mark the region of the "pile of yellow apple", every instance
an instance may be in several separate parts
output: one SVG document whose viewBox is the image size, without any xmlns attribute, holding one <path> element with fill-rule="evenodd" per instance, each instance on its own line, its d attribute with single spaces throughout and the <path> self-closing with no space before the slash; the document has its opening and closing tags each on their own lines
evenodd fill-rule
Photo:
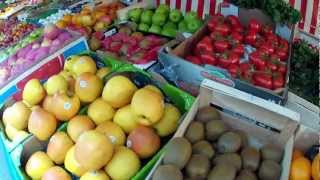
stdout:
<svg viewBox="0 0 320 180">
<path fill-rule="evenodd" d="M 4 111 L 3 120 L 8 128 L 13 129 L 18 132 L 30 133 L 40 140 L 49 140 L 46 152 L 38 151 L 31 155 L 25 166 L 26 173 L 33 179 L 41 179 L 46 180 L 55 178 L 60 180 L 71 179 L 69 172 L 77 176 L 82 180 L 107 179 L 129 179 L 137 173 L 141 166 L 140 160 L 152 157 L 160 149 L 160 138 L 170 135 L 176 130 L 180 116 L 180 112 L 174 105 L 164 102 L 164 96 L 158 88 L 152 85 L 148 85 L 140 89 L 127 77 L 120 75 L 113 76 L 104 84 L 102 78 L 110 72 L 109 68 L 98 69 L 93 59 L 88 56 L 73 56 L 65 63 L 64 70 L 58 74 L 51 77 L 42 85 L 39 80 L 35 79 L 28 81 L 23 90 L 23 100 L 15 103 Z M 66 132 L 56 131 L 59 122 L 68 122 Z M 84 106 L 88 106 L 87 115 L 79 115 L 79 110 Z M 19 135 L 19 133 L 12 133 L 12 139 Z"/>
</svg>

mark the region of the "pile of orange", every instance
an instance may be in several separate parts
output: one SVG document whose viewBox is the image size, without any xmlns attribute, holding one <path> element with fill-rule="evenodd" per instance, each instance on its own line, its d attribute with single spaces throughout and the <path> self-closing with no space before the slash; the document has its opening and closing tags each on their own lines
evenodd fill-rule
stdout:
<svg viewBox="0 0 320 180">
<path fill-rule="evenodd" d="M 299 150 L 294 150 L 293 154 L 291 167 L 290 174 L 290 180 L 312 180 L 310 179 L 316 180 L 320 180 L 320 153 L 317 154 L 315 158 L 311 161 L 305 157 L 304 157 L 303 153 Z"/>
<path fill-rule="evenodd" d="M 88 34 L 91 34 L 91 32 L 96 31 L 102 31 L 108 27 L 116 17 L 117 10 L 118 10 L 124 7 L 124 5 L 118 2 L 114 2 L 114 3 L 107 4 L 103 4 L 99 5 L 92 9 L 93 8 L 85 7 L 83 8 L 80 13 L 74 14 L 68 14 L 66 15 L 56 23 L 57 27 L 62 28 L 66 28 L 70 27 L 82 29 Z"/>
</svg>

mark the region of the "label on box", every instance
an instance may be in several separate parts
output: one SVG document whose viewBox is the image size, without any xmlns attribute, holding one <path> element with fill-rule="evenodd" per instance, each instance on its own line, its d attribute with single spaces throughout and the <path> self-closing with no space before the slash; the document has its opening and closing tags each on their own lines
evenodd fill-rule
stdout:
<svg viewBox="0 0 320 180">
<path fill-rule="evenodd" d="M 220 13 L 225 16 L 232 15 L 238 16 L 239 7 L 238 9 L 238 7 L 228 3 L 225 3 L 221 6 Z"/>
<path fill-rule="evenodd" d="M 282 37 L 283 38 L 290 42 L 291 41 L 290 37 L 291 39 L 291 30 L 287 25 L 283 25 L 278 23 L 276 25 L 275 33 Z"/>
</svg>

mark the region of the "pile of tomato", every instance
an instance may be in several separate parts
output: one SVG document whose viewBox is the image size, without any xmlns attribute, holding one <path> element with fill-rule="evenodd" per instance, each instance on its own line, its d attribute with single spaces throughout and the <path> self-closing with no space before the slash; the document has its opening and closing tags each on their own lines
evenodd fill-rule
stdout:
<svg viewBox="0 0 320 180">
<path fill-rule="evenodd" d="M 287 70 L 286 62 L 288 58 L 289 50 L 289 45 L 288 41 L 275 34 L 272 27 L 268 25 L 263 25 L 258 21 L 254 19 L 251 19 L 246 27 L 241 24 L 237 16 L 231 15 L 225 17 L 220 14 L 215 14 L 207 24 L 208 32 L 197 44 L 190 55 L 186 57 L 187 60 L 195 64 L 202 65 L 207 64 L 220 67 L 227 70 L 231 75 L 232 77 L 244 80 L 258 86 L 272 90 L 283 88 L 285 84 L 285 79 Z"/>
</svg>

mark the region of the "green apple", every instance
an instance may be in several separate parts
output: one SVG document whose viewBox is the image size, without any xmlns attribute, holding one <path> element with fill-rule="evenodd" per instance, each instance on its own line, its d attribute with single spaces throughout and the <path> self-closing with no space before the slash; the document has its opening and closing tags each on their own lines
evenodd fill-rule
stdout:
<svg viewBox="0 0 320 180">
<path fill-rule="evenodd" d="M 161 33 L 162 35 L 170 37 L 175 37 L 177 32 L 176 29 L 168 28 L 164 29 L 161 31 Z"/>
<path fill-rule="evenodd" d="M 185 18 L 184 16 L 185 21 L 189 22 L 190 21 L 195 20 L 193 19 L 198 19 L 197 13 L 193 11 L 189 11 L 191 12 L 186 13 Z"/>
<path fill-rule="evenodd" d="M 138 27 L 139 32 L 140 31 L 147 32 L 149 29 L 149 25 L 144 23 L 140 23 Z"/>
<path fill-rule="evenodd" d="M 152 23 L 156 25 L 162 26 L 166 23 L 166 19 L 167 19 L 165 14 L 161 13 L 155 13 L 152 17 Z"/>
<path fill-rule="evenodd" d="M 193 33 L 197 31 L 200 27 L 202 23 L 201 22 L 199 19 L 194 19 L 194 20 L 187 22 L 187 28 L 189 31 L 189 32 Z"/>
<path fill-rule="evenodd" d="M 141 22 L 146 24 L 151 25 L 152 21 L 152 17 L 154 13 L 153 12 L 152 10 L 147 10 L 143 11 L 143 12 L 141 16 Z"/>
<path fill-rule="evenodd" d="M 188 32 L 187 23 L 184 19 L 183 21 L 179 22 L 178 26 L 178 30 L 181 32 Z"/>
<path fill-rule="evenodd" d="M 140 8 L 135 8 L 137 9 L 133 9 L 128 12 L 128 16 L 131 21 L 138 23 L 140 21 L 140 17 L 142 13 L 142 9 Z"/>
<path fill-rule="evenodd" d="M 163 29 L 171 29 L 169 28 L 173 29 L 177 29 L 177 25 L 174 23 L 170 21 L 168 21 L 163 27 Z"/>
<path fill-rule="evenodd" d="M 162 4 L 160 5 L 159 5 L 155 12 L 158 13 L 168 14 L 170 10 L 169 6 L 165 5 L 166 4 Z"/>
<path fill-rule="evenodd" d="M 182 14 L 180 10 L 174 9 L 173 11 L 172 9 L 169 15 L 169 19 L 173 22 L 177 23 L 181 20 L 182 16 Z"/>
<path fill-rule="evenodd" d="M 160 34 L 162 29 L 161 28 L 160 26 L 156 25 L 153 24 L 150 28 L 149 31 L 151 33 Z"/>
</svg>

